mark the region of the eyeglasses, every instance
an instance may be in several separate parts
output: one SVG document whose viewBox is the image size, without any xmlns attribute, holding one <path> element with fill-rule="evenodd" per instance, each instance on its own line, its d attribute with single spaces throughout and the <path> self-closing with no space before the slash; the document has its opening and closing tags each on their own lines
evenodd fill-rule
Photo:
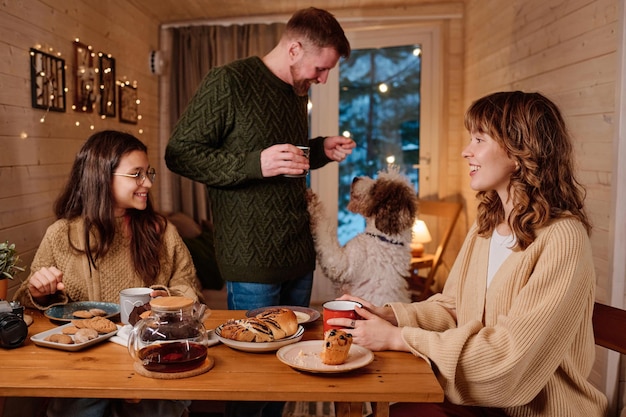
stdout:
<svg viewBox="0 0 626 417">
<path fill-rule="evenodd" d="M 154 168 L 150 168 L 149 170 L 145 172 L 142 170 L 137 171 L 135 174 L 113 173 L 113 175 L 122 176 L 130 178 L 135 178 L 137 185 L 143 185 L 147 177 L 152 184 L 155 180 L 156 172 Z"/>
</svg>

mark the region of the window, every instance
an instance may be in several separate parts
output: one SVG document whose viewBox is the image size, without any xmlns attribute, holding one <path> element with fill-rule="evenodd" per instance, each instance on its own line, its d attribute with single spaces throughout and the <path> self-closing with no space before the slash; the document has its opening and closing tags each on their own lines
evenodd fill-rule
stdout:
<svg viewBox="0 0 626 417">
<path fill-rule="evenodd" d="M 311 91 L 311 136 L 349 134 L 357 141 L 357 148 L 349 158 L 340 165 L 332 164 L 311 173 L 311 188 L 320 196 L 330 215 L 338 218 L 342 245 L 363 228 L 364 222 L 360 216 L 351 215 L 344 210 L 349 197 L 349 185 L 355 176 L 364 175 L 373 176 L 389 162 L 387 157 L 393 157 L 411 179 L 420 195 L 436 194 L 438 180 L 434 164 L 438 155 L 437 140 L 439 128 L 439 92 L 440 78 L 435 72 L 440 54 L 438 29 L 433 26 L 398 24 L 393 26 L 357 27 L 351 29 L 344 25 L 353 50 L 350 62 L 340 64 L 341 75 L 337 69 L 331 72 L 326 86 L 314 86 Z M 328 280 L 322 277 L 315 280 L 312 300 L 325 300 L 335 296 Z M 362 72 L 360 80 L 358 76 L 362 68 L 353 64 L 355 60 L 377 62 L 375 71 Z M 398 95 L 399 85 L 392 82 L 408 84 L 420 90 Z M 420 81 L 416 82 L 414 73 L 408 77 L 403 77 L 407 71 L 415 71 L 410 60 L 419 65 Z M 372 88 L 386 87 L 382 83 L 388 80 L 386 97 L 379 89 L 376 93 Z M 394 88 L 395 100 L 386 100 Z M 339 104 L 351 101 L 350 108 Z M 340 88 L 340 80 L 347 84 Z M 407 109 L 400 109 L 401 102 Z M 376 141 L 370 141 L 374 136 L 378 137 Z M 316 275 L 322 274 L 318 267 Z M 416 58 L 417 49 L 421 53 Z M 363 79 L 366 72 L 368 80 Z M 360 94 L 355 88 L 361 88 Z"/>
<path fill-rule="evenodd" d="M 417 193 L 419 185 L 418 170 L 413 167 L 419 163 L 420 84 L 421 78 L 421 44 L 408 45 L 380 48 L 369 48 L 354 50 L 349 60 L 342 62 L 339 71 L 339 130 L 342 135 L 353 138 L 358 144 L 351 157 L 339 165 L 338 202 L 338 230 L 339 240 L 342 245 L 364 230 L 365 222 L 362 216 L 351 212 L 346 209 L 350 196 L 350 189 L 353 178 L 359 176 L 376 177 L 378 172 L 393 164 L 397 165 L 411 180 Z"/>
</svg>

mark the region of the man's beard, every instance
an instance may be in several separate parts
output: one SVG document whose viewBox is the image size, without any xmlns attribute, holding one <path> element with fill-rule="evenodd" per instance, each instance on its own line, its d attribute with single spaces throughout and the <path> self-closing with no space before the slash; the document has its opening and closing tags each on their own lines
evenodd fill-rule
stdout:
<svg viewBox="0 0 626 417">
<path fill-rule="evenodd" d="M 310 88 L 311 84 L 308 80 L 304 80 L 296 81 L 294 79 L 293 91 L 299 96 L 307 96 Z"/>
<path fill-rule="evenodd" d="M 295 93 L 299 96 L 307 96 L 311 85 L 313 82 L 313 80 L 303 79 L 299 78 L 299 72 L 297 66 L 290 66 L 290 70 L 293 81 L 293 85 L 292 87 Z"/>
</svg>

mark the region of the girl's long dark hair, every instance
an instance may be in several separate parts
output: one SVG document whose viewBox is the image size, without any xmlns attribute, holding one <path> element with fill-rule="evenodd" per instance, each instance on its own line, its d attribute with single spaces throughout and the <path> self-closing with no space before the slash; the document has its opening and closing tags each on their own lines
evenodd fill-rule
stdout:
<svg viewBox="0 0 626 417">
<path fill-rule="evenodd" d="M 512 174 L 509 189 L 514 206 L 509 218 L 504 220 L 504 210 L 496 191 L 483 191 L 476 193 L 479 200 L 477 220 L 480 236 L 490 236 L 496 226 L 506 220 L 514 233 L 521 249 L 527 248 L 536 238 L 536 230 L 548 224 L 555 219 L 565 217 L 574 217 L 581 221 L 589 234 L 592 227 L 583 207 L 585 188 L 575 179 L 572 143 L 564 121 L 557 106 L 541 94 L 513 91 L 495 93 L 482 98 L 472 104 L 465 115 L 465 127 L 470 132 L 478 132 L 487 134 L 503 147 L 509 157 L 519 164 L 519 168 Z"/>
<path fill-rule="evenodd" d="M 108 130 L 93 134 L 81 148 L 76 157 L 67 184 L 55 203 L 54 208 L 57 219 L 71 219 L 82 218 L 84 226 L 85 253 L 92 268 L 97 269 L 97 260 L 108 252 L 114 239 L 116 229 L 112 185 L 113 174 L 116 170 L 123 156 L 133 151 L 147 152 L 147 147 L 131 134 Z M 132 259 L 136 271 L 147 286 L 154 283 L 160 271 L 159 255 L 162 245 L 162 238 L 167 222 L 166 218 L 155 211 L 149 195 L 146 210 L 127 209 L 126 216 L 130 234 Z M 96 236 L 96 241 L 92 242 L 90 232 Z M 83 249 L 74 248 L 79 251 Z"/>
</svg>

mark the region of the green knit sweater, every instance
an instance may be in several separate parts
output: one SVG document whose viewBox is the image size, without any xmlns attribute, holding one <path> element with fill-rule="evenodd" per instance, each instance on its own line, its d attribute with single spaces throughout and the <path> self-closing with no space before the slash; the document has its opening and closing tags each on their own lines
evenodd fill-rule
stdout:
<svg viewBox="0 0 626 417">
<path fill-rule="evenodd" d="M 593 365 L 595 352 L 592 318 L 596 282 L 590 242 L 584 227 L 577 220 L 566 218 L 555 222 L 538 232 L 537 238 L 526 250 L 513 252 L 501 266 L 486 290 L 490 239 L 478 237 L 475 225 L 470 231 L 451 270 L 443 292 L 421 303 L 391 305 L 402 329 L 402 336 L 414 353 L 432 363 L 447 398 L 454 403 L 504 408 L 507 414 L 516 417 L 604 417 L 607 412 L 607 398 L 587 381 Z M 450 314 L 449 310 L 456 311 L 456 318 Z"/>
<path fill-rule="evenodd" d="M 25 305 L 41 309 L 57 304 L 64 304 L 70 301 L 98 301 L 119 303 L 119 292 L 125 288 L 146 286 L 136 273 L 133 266 L 130 249 L 130 241 L 123 236 L 122 227 L 123 218 L 119 218 L 116 225 L 116 235 L 108 253 L 96 262 L 98 269 L 91 271 L 85 254 L 73 248 L 85 248 L 82 232 L 82 220 L 58 220 L 48 228 L 31 265 L 31 275 L 43 267 L 54 266 L 63 272 L 63 282 L 66 289 L 52 296 L 44 306 L 33 300 L 28 289 L 28 278 L 21 286 L 14 297 Z M 160 272 L 152 288 L 167 290 L 170 295 L 186 296 L 195 300 L 201 299 L 201 289 L 190 254 L 174 226 L 168 222 L 163 238 L 163 246 L 160 257 Z"/>
<path fill-rule="evenodd" d="M 302 276 L 315 268 L 315 255 L 305 198 L 306 182 L 304 178 L 287 178 L 282 176 L 263 178 L 260 163 L 260 152 L 274 144 L 287 143 L 311 146 L 310 164 L 313 169 L 321 167 L 330 161 L 323 152 L 323 138 L 308 140 L 307 97 L 296 96 L 291 86 L 274 75 L 257 56 L 212 69 L 204 79 L 172 133 L 165 155 L 167 166 L 173 171 L 207 186 L 213 216 L 217 261 L 223 278 L 227 281 L 277 283 Z"/>
</svg>

